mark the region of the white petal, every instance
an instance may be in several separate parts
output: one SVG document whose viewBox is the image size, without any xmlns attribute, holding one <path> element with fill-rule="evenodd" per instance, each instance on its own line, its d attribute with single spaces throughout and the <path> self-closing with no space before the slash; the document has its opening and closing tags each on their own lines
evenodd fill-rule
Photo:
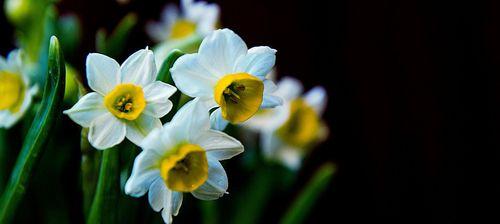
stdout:
<svg viewBox="0 0 500 224">
<path fill-rule="evenodd" d="M 178 192 L 172 191 L 172 195 L 171 210 L 172 215 L 176 216 L 177 214 L 178 216 L 179 211 L 183 201 L 183 194 L 180 192 Z"/>
<path fill-rule="evenodd" d="M 303 90 L 302 84 L 297 79 L 290 77 L 285 77 L 281 79 L 281 80 L 278 84 L 278 89 L 272 94 L 274 95 L 282 97 L 285 101 L 289 101 L 299 97 Z"/>
<path fill-rule="evenodd" d="M 96 119 L 92 123 L 90 127 L 88 139 L 92 146 L 97 149 L 106 149 L 116 145 L 120 143 L 124 140 L 126 134 L 126 130 L 125 123 L 121 121 L 115 117 L 110 113 L 108 112 Z"/>
<path fill-rule="evenodd" d="M 300 168 L 302 160 L 302 156 L 300 153 L 299 149 L 293 148 L 285 147 L 277 151 L 279 152 L 276 154 L 278 160 L 282 162 L 285 166 L 292 170 L 297 170 Z"/>
<path fill-rule="evenodd" d="M 234 67 L 237 60 L 240 56 L 244 56 L 247 52 L 247 47 L 244 41 L 239 36 L 229 29 L 223 29 L 221 30 L 217 30 L 213 32 L 202 41 L 199 50 L 199 57 L 200 63 L 210 70 L 212 73 L 221 77 L 228 74 L 234 73 Z"/>
<path fill-rule="evenodd" d="M 248 53 L 244 56 L 238 59 L 235 65 L 234 72 L 245 72 L 258 77 L 263 80 L 264 80 L 267 74 L 271 71 L 274 66 L 276 59 L 276 50 L 270 48 L 266 46 L 262 46 L 258 47 L 254 47 L 248 50 Z"/>
<path fill-rule="evenodd" d="M 86 67 L 88 83 L 91 89 L 101 94 L 101 95 L 105 95 L 114 89 L 116 85 L 120 83 L 120 76 L 119 78 L 120 67 L 118 63 L 113 59 L 107 56 L 100 54 L 96 53 L 92 53 L 87 56 L 86 63 Z"/>
<path fill-rule="evenodd" d="M 200 16 L 196 20 L 198 25 L 197 26 L 197 32 L 202 35 L 204 36 L 209 35 L 212 31 L 216 29 L 217 23 L 219 18 L 219 14 L 220 10 L 218 5 L 216 4 L 207 4 L 203 7 L 203 11 Z"/>
<path fill-rule="evenodd" d="M 1 112 L 0 110 L 0 128 L 10 128 L 18 121 L 20 117 L 13 114 L 6 110 L 2 110 Z"/>
<path fill-rule="evenodd" d="M 277 153 L 279 148 L 283 145 L 282 143 L 277 137 L 274 132 L 265 130 L 261 133 L 260 137 L 261 141 L 261 146 L 264 156 L 269 159 L 274 157 Z"/>
<path fill-rule="evenodd" d="M 196 198 L 203 200 L 214 200 L 219 198 L 223 196 L 226 192 L 228 188 L 228 181 L 226 173 L 224 169 L 218 160 L 209 156 L 207 157 L 209 165 L 208 178 L 206 182 L 192 193 Z"/>
<path fill-rule="evenodd" d="M 229 123 L 228 121 L 223 118 L 221 112 L 221 108 L 217 108 L 216 110 L 211 113 L 210 117 L 210 121 L 211 129 L 222 131 L 226 128 Z"/>
<path fill-rule="evenodd" d="M 201 147 L 205 149 L 208 155 L 218 160 L 222 160 L 229 159 L 243 152 L 244 148 L 242 144 L 236 139 L 222 132 L 213 130 L 209 130 L 204 133 L 200 135 L 194 143 L 198 144 Z"/>
<path fill-rule="evenodd" d="M 151 21 L 146 23 L 146 27 L 145 28 L 146 32 L 154 41 L 159 42 L 166 40 L 168 40 L 167 39 L 169 35 L 168 29 L 163 22 L 151 22 Z"/>
<path fill-rule="evenodd" d="M 176 130 L 171 133 L 172 137 L 178 141 L 182 141 L 186 140 L 190 142 L 194 141 L 198 136 L 202 132 L 209 129 L 210 123 L 209 119 L 208 110 L 204 105 L 197 97 L 184 105 L 174 116 L 169 124 L 171 130 Z"/>
<path fill-rule="evenodd" d="M 274 83 L 274 82 L 268 79 L 263 80 L 264 86 L 264 92 L 263 101 L 260 108 L 273 108 L 275 107 L 283 104 L 283 99 L 279 96 L 274 93 L 278 90 L 278 88 Z"/>
<path fill-rule="evenodd" d="M 322 115 L 325 109 L 327 101 L 327 95 L 326 90 L 322 87 L 314 87 L 314 88 L 310 90 L 305 94 L 304 98 L 307 103 L 314 108 L 318 115 Z"/>
<path fill-rule="evenodd" d="M 131 83 L 142 86 L 145 86 L 155 80 L 157 74 L 156 71 L 156 66 L 153 53 L 151 50 L 146 49 L 142 49 L 129 56 L 121 66 L 121 83 Z"/>
<path fill-rule="evenodd" d="M 148 190 L 153 182 L 157 179 L 161 179 L 160 173 L 159 169 L 157 165 L 162 157 L 154 152 L 155 151 L 143 150 L 135 159 L 133 169 L 131 175 L 127 181 L 125 187 L 125 194 L 135 197 L 139 197 L 145 194 Z"/>
<path fill-rule="evenodd" d="M 145 114 L 141 114 L 138 118 L 132 121 L 127 121 L 126 130 L 126 137 L 132 142 L 137 145 L 141 145 L 141 143 L 148 134 L 153 130 L 157 128 L 161 128 L 162 126 L 161 122 L 159 118 L 155 118 L 151 116 Z"/>
<path fill-rule="evenodd" d="M 22 50 L 19 49 L 15 49 L 10 52 L 7 57 L 7 64 L 10 69 L 16 72 L 21 72 L 23 64 L 22 61 Z"/>
<path fill-rule="evenodd" d="M 99 94 L 95 92 L 87 94 L 81 98 L 79 100 L 73 107 L 69 109 L 64 111 L 64 114 L 66 114 L 75 122 L 81 126 L 87 128 L 91 125 L 94 120 L 108 112 L 104 106 L 103 101 L 103 97 Z"/>
<path fill-rule="evenodd" d="M 263 99 L 263 101 L 260 107 L 260 108 L 264 109 L 269 108 L 273 108 L 279 106 L 283 104 L 283 99 L 280 97 L 272 95 L 266 94 L 264 94 Z"/>
<path fill-rule="evenodd" d="M 188 54 L 182 56 L 175 62 L 173 66 L 170 70 L 174 81 L 177 88 L 183 93 L 189 96 L 194 97 L 208 97 L 213 98 L 213 90 L 218 80 L 217 76 L 216 76 L 199 63 L 199 54 Z"/>
<path fill-rule="evenodd" d="M 148 200 L 151 206 L 154 211 L 158 212 L 162 209 L 168 209 L 163 207 L 167 204 L 167 206 L 171 204 L 171 191 L 167 188 L 165 183 L 161 177 L 155 179 L 149 187 Z"/>
<path fill-rule="evenodd" d="M 173 105 L 169 98 L 176 90 L 176 88 L 168 84 L 164 83 L 160 81 L 156 81 L 144 87 L 144 92 L 146 100 L 146 107 L 144 113 L 157 118 L 160 118 L 164 116 L 171 110 Z"/>
</svg>

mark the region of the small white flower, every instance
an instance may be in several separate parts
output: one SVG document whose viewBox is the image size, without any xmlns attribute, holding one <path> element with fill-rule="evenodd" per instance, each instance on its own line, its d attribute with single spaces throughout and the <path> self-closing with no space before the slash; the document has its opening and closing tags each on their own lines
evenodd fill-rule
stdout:
<svg viewBox="0 0 500 224">
<path fill-rule="evenodd" d="M 255 47 L 248 49 L 244 41 L 229 28 L 215 31 L 203 40 L 199 49 L 198 53 L 184 55 L 177 60 L 171 70 L 173 80 L 180 91 L 189 96 L 199 98 L 210 108 L 219 107 L 211 115 L 212 128 L 219 130 L 224 129 L 228 122 L 235 123 L 240 123 L 247 120 L 261 108 L 270 108 L 282 104 L 281 98 L 270 94 L 276 89 L 273 82 L 265 78 L 274 66 L 276 58 L 276 51 L 266 46 Z"/>
<path fill-rule="evenodd" d="M 159 81 L 155 81 L 157 75 L 153 52 L 146 48 L 138 51 L 131 55 L 121 66 L 113 59 L 104 55 L 95 53 L 89 54 L 86 62 L 87 78 L 90 88 L 95 91 L 87 94 L 80 99 L 71 109 L 64 111 L 71 119 L 83 127 L 89 128 L 88 138 L 93 147 L 100 149 L 106 149 L 118 144 L 126 137 L 137 146 L 153 129 L 162 127 L 160 118 L 166 115 L 172 108 L 172 103 L 168 98 L 176 91 L 175 87 Z"/>
<path fill-rule="evenodd" d="M 10 128 L 23 116 L 31 104 L 33 95 L 35 95 L 38 89 L 36 85 L 30 87 L 29 77 L 21 57 L 23 53 L 19 50 L 14 50 L 8 54 L 7 59 L 0 56 L 0 94 L 1 98 L 0 103 L 0 128 Z"/>
<path fill-rule="evenodd" d="M 179 110 L 170 123 L 165 124 L 162 128 L 152 131 L 141 144 L 143 151 L 136 157 L 132 173 L 125 186 L 126 194 L 136 197 L 142 196 L 149 191 L 148 196 L 151 207 L 156 211 L 161 213 L 165 223 L 172 223 L 172 217 L 178 214 L 183 198 L 183 192 L 188 192 L 198 199 L 207 200 L 215 200 L 222 196 L 226 191 L 228 187 L 227 175 L 219 160 L 229 159 L 243 152 L 243 146 L 239 141 L 222 132 L 210 130 L 208 112 L 199 99 L 194 99 Z"/>
<path fill-rule="evenodd" d="M 325 124 L 321 121 L 321 117 L 324 112 L 327 100 L 327 95 L 325 89 L 321 87 L 316 87 L 301 96 L 303 88 L 300 82 L 294 78 L 284 77 L 278 84 L 278 89 L 273 93 L 284 100 L 283 106 L 259 111 L 256 115 L 242 125 L 252 130 L 260 132 L 261 146 L 266 157 L 272 159 L 279 161 L 291 169 L 295 170 L 299 168 L 303 157 L 313 145 L 322 140 L 327 136 L 328 130 Z"/>
<path fill-rule="evenodd" d="M 185 0 L 181 0 L 181 13 L 175 5 L 171 4 L 166 6 L 161 15 L 161 20 L 158 22 L 151 22 L 147 24 L 146 29 L 151 38 L 158 42 L 161 42 L 169 40 L 176 40 L 185 38 L 195 33 L 202 36 L 205 36 L 215 29 L 219 16 L 219 9 L 218 5 L 213 3 L 211 4 L 203 1 Z"/>
</svg>

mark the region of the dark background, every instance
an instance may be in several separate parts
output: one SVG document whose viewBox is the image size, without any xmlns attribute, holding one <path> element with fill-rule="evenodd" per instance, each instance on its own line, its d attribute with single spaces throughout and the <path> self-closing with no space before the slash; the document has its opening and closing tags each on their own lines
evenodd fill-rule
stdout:
<svg viewBox="0 0 500 224">
<path fill-rule="evenodd" d="M 241 36 L 249 46 L 268 45 L 278 50 L 277 68 L 280 76 L 289 75 L 301 79 L 307 89 L 317 85 L 327 87 L 330 101 L 325 116 L 331 131 L 331 137 L 313 153 L 300 174 L 296 189 L 309 179 L 309 174 L 325 161 L 334 161 L 337 166 L 336 176 L 310 216 L 309 223 L 343 223 L 389 221 L 408 223 L 432 222 L 451 223 L 466 221 L 475 222 L 496 222 L 500 220 L 499 148 L 500 54 L 500 1 L 383 1 L 363 0 L 309 1 L 226 0 L 217 2 L 221 7 L 222 25 L 232 29 Z M 101 27 L 111 29 L 129 11 L 137 12 L 141 21 L 131 37 L 126 55 L 153 43 L 145 35 L 142 28 L 145 21 L 157 18 L 165 1 L 132 1 L 127 5 L 120 5 L 112 1 L 95 0 L 60 2 L 60 12 L 76 12 L 82 20 L 84 28 L 83 45 L 72 63 L 82 71 L 86 53 L 95 51 L 94 32 Z M 0 54 L 5 55 L 13 46 L 12 29 L 1 14 Z M 272 202 L 266 215 L 271 217 L 272 211 L 283 211 L 290 199 Z"/>
</svg>

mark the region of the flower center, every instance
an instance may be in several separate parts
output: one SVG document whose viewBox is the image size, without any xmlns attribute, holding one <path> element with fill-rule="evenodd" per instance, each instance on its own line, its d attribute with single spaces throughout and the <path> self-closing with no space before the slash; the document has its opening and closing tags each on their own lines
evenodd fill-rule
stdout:
<svg viewBox="0 0 500 224">
<path fill-rule="evenodd" d="M 7 109 L 13 112 L 17 112 L 21 107 L 24 96 L 24 89 L 25 87 L 20 75 L 5 71 L 0 71 L 0 110 L 5 110 Z"/>
<path fill-rule="evenodd" d="M 306 103 L 303 99 L 299 98 L 291 102 L 290 109 L 290 114 L 287 120 L 277 131 L 277 135 L 285 142 L 293 146 L 300 148 L 306 147 L 312 143 L 317 139 L 320 128 L 320 120 L 313 108 L 306 104 Z"/>
<path fill-rule="evenodd" d="M 160 173 L 169 189 L 181 192 L 190 192 L 201 186 L 208 178 L 208 162 L 206 156 L 205 150 L 199 146 L 194 144 L 182 144 L 173 153 L 168 155 L 162 160 Z"/>
<path fill-rule="evenodd" d="M 195 32 L 196 28 L 196 24 L 188 20 L 182 19 L 178 19 L 173 25 L 171 29 L 170 38 L 175 39 L 181 39 L 189 36 Z"/>
<path fill-rule="evenodd" d="M 239 123 L 247 120 L 255 114 L 259 109 L 262 103 L 264 86 L 262 81 L 256 77 L 246 73 L 237 73 L 224 76 L 223 78 L 218 81 L 214 90 L 214 98 L 215 100 L 221 108 L 223 118 L 233 123 Z"/>
<path fill-rule="evenodd" d="M 111 92 L 106 95 L 104 99 L 104 103 L 107 109 L 114 115 L 119 118 L 122 118 L 128 120 L 135 120 L 141 113 L 145 109 L 146 103 L 143 91 L 141 87 L 133 84 L 120 84 L 115 87 Z"/>
</svg>

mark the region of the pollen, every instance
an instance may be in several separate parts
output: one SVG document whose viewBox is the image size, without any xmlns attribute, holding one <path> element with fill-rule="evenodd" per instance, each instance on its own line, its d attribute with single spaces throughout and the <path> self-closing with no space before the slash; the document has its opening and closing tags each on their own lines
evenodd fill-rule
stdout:
<svg viewBox="0 0 500 224">
<path fill-rule="evenodd" d="M 206 156 L 205 150 L 199 146 L 194 144 L 181 144 L 170 154 L 168 155 L 162 160 L 160 169 L 161 175 L 167 185 L 168 188 L 175 191 L 184 192 L 190 192 L 197 189 L 199 187 L 208 179 L 208 162 Z"/>
<path fill-rule="evenodd" d="M 313 143 L 318 138 L 320 127 L 320 119 L 314 109 L 307 104 L 301 97 L 292 101 L 290 105 L 290 114 L 287 120 L 277 131 L 278 136 L 285 142 L 293 146 L 300 148 L 305 148 Z"/>
<path fill-rule="evenodd" d="M 173 25 L 171 29 L 170 38 L 175 39 L 181 39 L 189 36 L 193 34 L 196 30 L 196 24 L 188 20 L 180 19 L 181 20 L 177 20 Z"/>
<path fill-rule="evenodd" d="M 10 110 L 11 112 L 15 112 L 19 110 L 22 104 L 24 96 L 24 90 L 25 86 L 20 75 L 5 71 L 0 71 L 0 96 L 2 96 L 0 99 L 0 110 Z"/>
<path fill-rule="evenodd" d="M 221 108 L 223 118 L 233 123 L 239 123 L 247 120 L 255 114 L 259 109 L 262 103 L 264 86 L 262 81 L 256 77 L 246 73 L 237 73 L 224 76 L 221 80 L 219 80 L 214 90 L 214 98 Z"/>
<path fill-rule="evenodd" d="M 120 84 L 115 87 L 111 92 L 106 95 L 104 99 L 104 103 L 107 109 L 116 117 L 128 120 L 135 120 L 141 114 L 145 107 L 146 103 L 143 91 L 141 87 L 133 84 Z"/>
</svg>

